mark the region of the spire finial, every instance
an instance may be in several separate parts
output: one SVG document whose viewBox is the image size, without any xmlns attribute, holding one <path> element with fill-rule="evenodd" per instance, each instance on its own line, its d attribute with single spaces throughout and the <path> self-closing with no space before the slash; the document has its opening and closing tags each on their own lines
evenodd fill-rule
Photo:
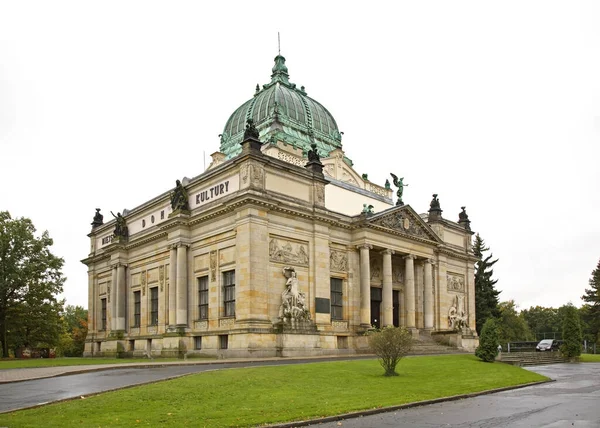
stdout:
<svg viewBox="0 0 600 428">
<path fill-rule="evenodd" d="M 278 55 L 280 55 L 280 34 L 278 31 Z"/>
</svg>

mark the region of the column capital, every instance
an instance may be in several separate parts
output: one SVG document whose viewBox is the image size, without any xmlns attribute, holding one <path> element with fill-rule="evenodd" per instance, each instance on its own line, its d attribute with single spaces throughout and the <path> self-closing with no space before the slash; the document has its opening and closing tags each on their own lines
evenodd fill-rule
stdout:
<svg viewBox="0 0 600 428">
<path fill-rule="evenodd" d="M 412 259 L 412 260 L 416 259 L 416 256 L 413 254 L 409 254 L 403 257 L 404 260 Z"/>
<path fill-rule="evenodd" d="M 395 254 L 395 251 L 390 249 L 385 249 L 380 252 L 380 253 L 384 255 L 389 254 L 387 255 L 391 255 Z"/>
<path fill-rule="evenodd" d="M 116 262 L 111 265 L 111 268 L 116 269 L 120 267 L 128 267 L 128 264 L 121 262 Z"/>
<path fill-rule="evenodd" d="M 424 262 L 429 264 L 435 267 L 436 263 L 435 259 L 429 258 L 428 258 L 424 260 Z"/>
<path fill-rule="evenodd" d="M 361 244 L 356 246 L 357 249 L 365 249 L 370 250 L 374 247 L 370 244 L 368 244 L 364 243 L 366 244 Z"/>
</svg>

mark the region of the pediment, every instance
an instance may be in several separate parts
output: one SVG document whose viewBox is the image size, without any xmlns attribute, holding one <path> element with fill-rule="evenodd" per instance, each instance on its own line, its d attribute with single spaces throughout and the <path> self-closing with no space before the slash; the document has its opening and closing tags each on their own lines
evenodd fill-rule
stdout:
<svg viewBox="0 0 600 428">
<path fill-rule="evenodd" d="M 367 218 L 366 223 L 388 229 L 418 238 L 432 241 L 442 243 L 442 241 L 422 218 L 408 205 L 395 207 L 371 216 Z"/>
</svg>

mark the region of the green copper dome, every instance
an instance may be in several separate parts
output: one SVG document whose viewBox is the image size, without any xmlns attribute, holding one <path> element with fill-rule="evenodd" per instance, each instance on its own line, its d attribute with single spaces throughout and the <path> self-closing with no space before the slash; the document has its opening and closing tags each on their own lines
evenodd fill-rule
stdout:
<svg viewBox="0 0 600 428">
<path fill-rule="evenodd" d="M 302 148 L 306 153 L 310 148 L 311 143 L 316 143 L 320 156 L 325 156 L 334 149 L 341 148 L 341 134 L 333 117 L 325 107 L 307 95 L 303 86 L 299 90 L 295 84 L 289 82 L 288 70 L 283 56 L 278 55 L 275 60 L 270 83 L 263 85 L 262 89 L 257 85 L 254 97 L 240 106 L 229 118 L 221 135 L 220 151 L 230 158 L 235 156 L 241 152 L 241 144 L 247 119 L 252 118 L 263 143 L 275 143 L 278 139 L 295 147 Z"/>
</svg>

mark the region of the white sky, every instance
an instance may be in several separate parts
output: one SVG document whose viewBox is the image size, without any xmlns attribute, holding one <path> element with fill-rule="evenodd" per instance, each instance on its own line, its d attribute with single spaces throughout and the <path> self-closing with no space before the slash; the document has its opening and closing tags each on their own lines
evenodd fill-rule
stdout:
<svg viewBox="0 0 600 428">
<path fill-rule="evenodd" d="M 432 193 L 438 193 L 444 217 L 457 221 L 461 205 L 466 205 L 473 229 L 481 234 L 499 261 L 494 270 L 502 300 L 514 299 L 522 309 L 537 305 L 557 307 L 570 301 L 577 306 L 600 256 L 600 172 L 600 2 L 553 1 L 325 2 L 261 2 L 6 1 L 0 0 L 0 210 L 31 218 L 40 231 L 47 229 L 55 242 L 53 253 L 65 259 L 66 303 L 87 307 L 87 272 L 80 260 L 88 256 L 90 223 L 97 206 L 109 221 L 110 213 L 130 209 L 173 187 L 176 178 L 198 176 L 204 169 L 204 157 L 218 150 L 220 134 L 230 114 L 253 95 L 256 84 L 268 83 L 277 49 L 277 32 L 281 31 L 281 53 L 286 57 L 291 82 L 305 86 L 308 94 L 328 108 L 344 133 L 343 146 L 359 173 L 368 173 L 371 181 L 383 184 L 390 171 L 405 177 L 404 201 L 420 213 L 428 209 Z"/>
</svg>

